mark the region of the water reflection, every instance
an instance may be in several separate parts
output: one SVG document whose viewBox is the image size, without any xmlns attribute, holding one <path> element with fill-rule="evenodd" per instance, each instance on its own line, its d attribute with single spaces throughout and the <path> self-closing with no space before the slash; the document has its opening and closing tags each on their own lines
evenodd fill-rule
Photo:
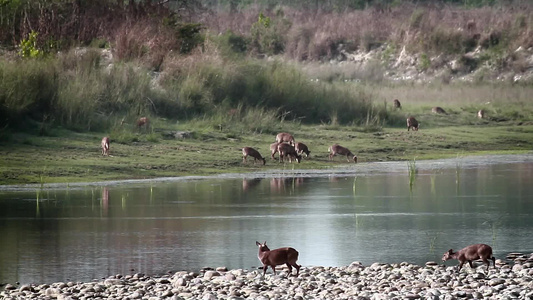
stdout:
<svg viewBox="0 0 533 300">
<path fill-rule="evenodd" d="M 242 185 L 242 189 L 245 193 L 252 189 L 260 184 L 263 179 L 261 178 L 255 178 L 251 179 L 243 178 Z"/>
<path fill-rule="evenodd" d="M 417 162 L 416 184 L 411 188 L 408 180 L 409 172 L 405 162 L 397 164 L 400 168 L 394 173 L 395 164 L 391 164 L 391 173 L 359 173 L 317 177 L 295 176 L 273 176 L 269 178 L 219 179 L 126 185 L 112 185 L 65 190 L 0 192 L 0 282 L 40 282 L 89 280 L 119 273 L 128 274 L 135 272 L 157 274 L 180 270 L 197 270 L 206 266 L 226 266 L 230 268 L 250 268 L 258 265 L 255 241 L 267 240 L 272 247 L 292 246 L 300 251 L 300 263 L 304 265 L 341 266 L 358 260 L 366 264 L 378 261 L 423 263 L 428 260 L 439 260 L 441 253 L 450 248 L 461 248 L 474 242 L 491 244 L 498 258 L 507 252 L 533 249 L 530 233 L 533 228 L 533 200 L 529 195 L 533 193 L 533 161 L 519 163 L 471 166 L 461 165 L 459 177 L 455 165 L 446 167 L 433 163 Z"/>
<path fill-rule="evenodd" d="M 102 191 L 101 204 L 102 217 L 106 217 L 108 216 L 109 204 L 109 188 L 107 187 L 103 187 Z"/>
<path fill-rule="evenodd" d="M 271 192 L 279 193 L 290 192 L 294 192 L 296 188 L 297 188 L 303 185 L 306 178 L 302 177 L 281 177 L 279 178 L 271 178 L 270 181 L 270 188 Z"/>
</svg>

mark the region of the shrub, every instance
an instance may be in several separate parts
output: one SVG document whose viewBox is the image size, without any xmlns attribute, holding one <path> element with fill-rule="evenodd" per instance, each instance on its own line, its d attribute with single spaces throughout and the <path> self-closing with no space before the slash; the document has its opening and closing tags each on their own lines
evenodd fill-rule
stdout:
<svg viewBox="0 0 533 300">
<path fill-rule="evenodd" d="M 252 25 L 250 32 L 251 32 L 251 43 L 257 52 L 272 55 L 279 54 L 284 50 L 285 44 L 285 38 L 284 34 L 288 31 L 291 25 L 287 20 L 283 18 L 282 13 L 279 14 L 273 21 L 270 17 L 266 16 L 261 12 L 258 17 L 258 21 Z"/>
</svg>

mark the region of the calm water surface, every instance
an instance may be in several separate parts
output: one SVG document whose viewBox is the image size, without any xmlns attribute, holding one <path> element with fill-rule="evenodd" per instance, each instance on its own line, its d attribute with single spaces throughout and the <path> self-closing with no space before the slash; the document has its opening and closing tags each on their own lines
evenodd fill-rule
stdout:
<svg viewBox="0 0 533 300">
<path fill-rule="evenodd" d="M 58 281 L 80 281 L 96 279 L 111 275 L 136 273 L 157 274 L 181 270 L 197 270 L 206 266 L 250 269 L 259 265 L 255 241 L 267 241 L 271 248 L 293 245 L 300 253 L 299 263 L 305 266 L 342 266 L 358 260 L 366 265 L 376 262 L 408 262 L 422 264 L 430 260 L 439 261 L 442 253 L 451 248 L 458 249 L 472 243 L 486 243 L 493 246 L 497 257 L 502 258 L 510 251 L 533 252 L 533 155 L 464 158 L 448 160 L 416 162 L 417 174 L 411 188 L 406 162 L 360 164 L 303 173 L 284 171 L 232 176 L 227 178 L 168 180 L 119 184 L 111 183 L 40 190 L 34 187 L 0 190 L 0 283 L 48 283 Z"/>
</svg>

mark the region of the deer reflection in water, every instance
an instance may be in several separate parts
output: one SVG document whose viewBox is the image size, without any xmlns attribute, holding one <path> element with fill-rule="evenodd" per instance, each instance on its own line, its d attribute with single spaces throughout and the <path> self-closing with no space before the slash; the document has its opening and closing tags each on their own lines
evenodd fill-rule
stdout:
<svg viewBox="0 0 533 300">
<path fill-rule="evenodd" d="M 243 192 L 248 192 L 249 190 L 254 188 L 259 185 L 259 183 L 264 179 L 262 178 L 253 178 L 251 179 L 243 178 L 242 187 Z"/>
<path fill-rule="evenodd" d="M 282 177 L 280 178 L 271 178 L 270 185 L 270 189 L 272 192 L 276 192 L 281 193 L 279 192 L 289 191 L 297 187 L 301 186 L 304 182 L 305 177 Z"/>
<path fill-rule="evenodd" d="M 103 217 L 107 217 L 108 216 L 109 204 L 109 192 L 108 187 L 103 187 L 102 192 L 101 204 L 102 214 Z"/>
</svg>

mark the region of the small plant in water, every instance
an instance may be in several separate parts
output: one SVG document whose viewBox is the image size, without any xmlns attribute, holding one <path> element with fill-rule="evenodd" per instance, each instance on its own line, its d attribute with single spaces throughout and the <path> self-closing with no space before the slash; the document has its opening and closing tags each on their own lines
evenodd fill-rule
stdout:
<svg viewBox="0 0 533 300">
<path fill-rule="evenodd" d="M 488 225 L 491 227 L 492 235 L 492 241 L 493 247 L 496 243 L 497 233 L 498 226 L 502 224 L 502 220 L 501 219 L 505 216 L 501 216 L 494 220 L 488 220 L 482 223 L 484 225 Z"/>
<path fill-rule="evenodd" d="M 438 238 L 440 234 L 440 232 L 438 232 L 434 235 L 432 235 L 428 232 L 426 232 L 426 236 L 428 237 L 430 242 L 429 245 L 429 249 L 430 253 L 434 253 L 435 251 L 435 245 Z"/>
<path fill-rule="evenodd" d="M 417 171 L 416 166 L 416 158 L 415 158 L 411 161 L 409 161 L 407 162 L 409 174 L 409 184 L 410 190 L 412 193 L 412 188 L 413 188 L 416 176 Z"/>
<path fill-rule="evenodd" d="M 435 184 L 436 174 L 433 172 L 431 175 L 430 179 L 431 181 L 431 193 L 433 196 L 434 198 L 436 195 L 436 191 Z"/>
<path fill-rule="evenodd" d="M 357 176 L 354 177 L 353 186 L 353 193 L 355 199 L 356 194 L 356 190 Z"/>
<path fill-rule="evenodd" d="M 456 194 L 459 194 L 460 190 L 460 178 L 462 166 L 462 164 L 460 160 L 461 158 L 461 157 L 458 153 L 457 157 L 456 166 L 455 174 L 456 172 Z"/>
</svg>

